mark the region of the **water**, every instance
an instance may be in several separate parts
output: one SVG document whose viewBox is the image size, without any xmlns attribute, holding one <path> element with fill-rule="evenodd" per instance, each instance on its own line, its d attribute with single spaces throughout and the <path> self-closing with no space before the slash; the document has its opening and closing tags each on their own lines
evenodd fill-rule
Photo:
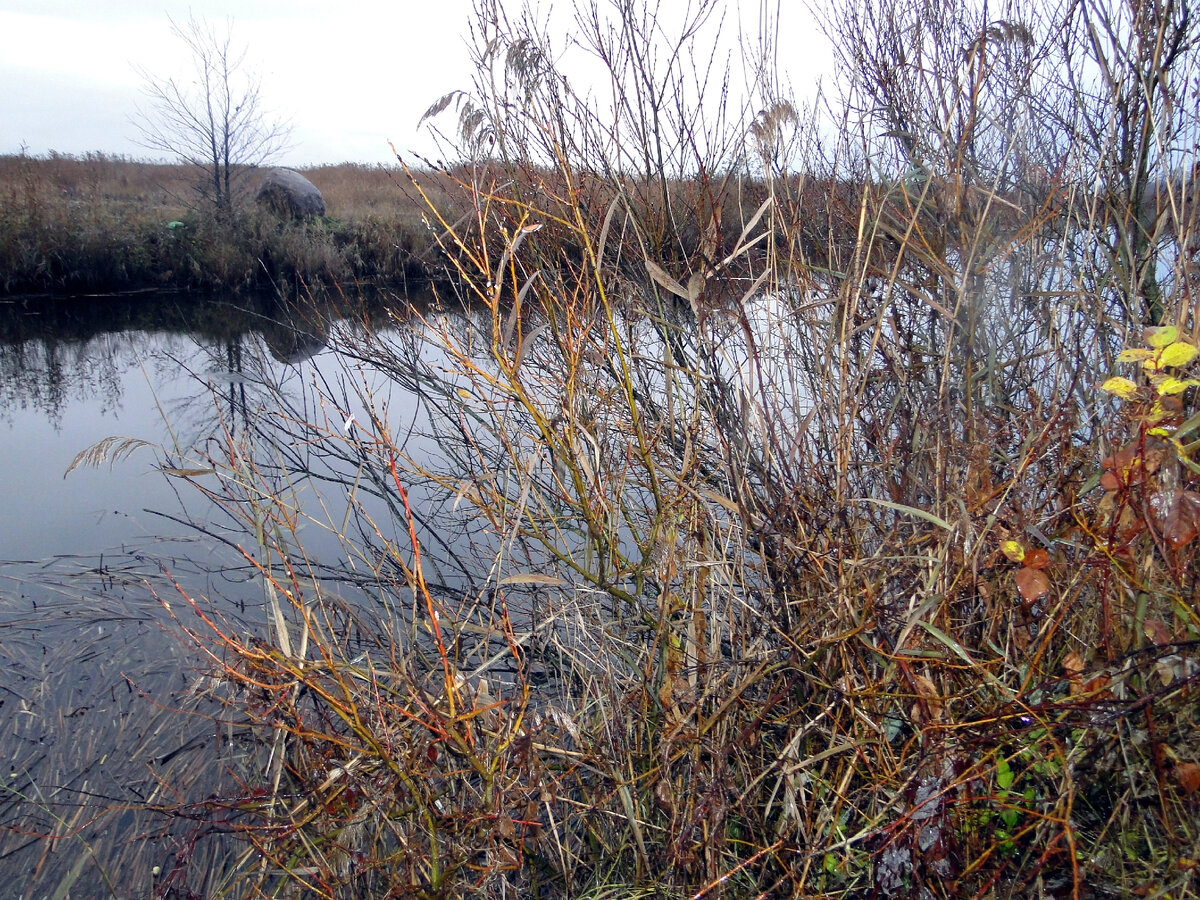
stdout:
<svg viewBox="0 0 1200 900">
<path fill-rule="evenodd" d="M 180 606 L 180 593 L 203 599 L 241 631 L 264 629 L 263 584 L 241 551 L 257 554 L 254 539 L 223 506 L 183 479 L 164 474 L 161 466 L 196 467 L 204 454 L 246 438 L 246 430 L 282 399 L 313 410 L 313 384 L 336 384 L 345 367 L 325 343 L 325 319 L 280 323 L 270 303 L 177 302 L 168 296 L 126 303 L 101 298 L 21 307 L 0 326 L 0 681 L 0 866 L 28 896 L 109 895 L 112 880 L 121 896 L 150 895 L 184 858 L 189 873 L 217 873 L 233 847 L 136 808 L 236 788 L 230 776 L 256 752 L 233 734 L 215 735 L 211 718 L 179 716 L 180 709 L 212 714 L 221 707 L 202 676 L 204 663 L 162 601 Z M 314 527 L 305 533 L 306 549 L 336 562 L 342 546 Z M 218 490 L 217 475 L 195 475 L 196 484 Z M 338 491 L 324 498 L 337 515 Z M 215 887 L 191 882 L 202 896 Z"/>
</svg>

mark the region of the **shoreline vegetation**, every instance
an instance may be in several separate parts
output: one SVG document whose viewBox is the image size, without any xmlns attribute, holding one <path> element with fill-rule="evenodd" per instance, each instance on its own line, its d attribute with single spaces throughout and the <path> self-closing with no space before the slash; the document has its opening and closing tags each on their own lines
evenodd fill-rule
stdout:
<svg viewBox="0 0 1200 900">
<path fill-rule="evenodd" d="M 224 413 L 218 438 L 156 450 L 158 469 L 216 505 L 253 575 L 255 629 L 230 612 L 233 600 L 148 581 L 180 637 L 201 655 L 217 741 L 202 752 L 230 786 L 201 798 L 182 791 L 154 806 L 173 854 L 152 886 L 158 897 L 778 897 L 1059 898 L 1200 896 L 1200 242 L 1196 219 L 1200 21 L 1172 0 L 1086 0 L 1005 7 L 908 0 L 841 0 L 818 16 L 845 77 L 840 107 L 798 108 L 765 76 L 748 114 L 726 92 L 715 41 L 725 3 L 701 0 L 674 32 L 645 3 L 576 4 L 572 37 L 608 68 L 614 97 L 574 93 L 539 18 L 479 0 L 472 88 L 434 106 L 457 114 L 460 168 L 433 174 L 336 167 L 305 172 L 325 194 L 331 218 L 304 226 L 235 219 L 228 245 L 203 220 L 163 233 L 178 211 L 114 160 L 8 160 L 9 217 L 25 283 L 109 283 L 154 268 L 137 254 L 163 253 L 180 285 L 229 289 L 409 279 L 416 259 L 438 278 L 437 303 L 388 331 L 349 321 L 328 328 L 343 370 Z M 73 467 L 146 450 L 145 442 L 115 435 L 81 451 Z M 191 864 L 213 836 L 245 848 L 216 868 Z M 335 560 L 318 560 L 304 546 L 314 531 L 339 544 Z M 137 213 L 105 212 L 110 192 Z M 79 814 L 58 800 L 56 822 Z"/>
<path fill-rule="evenodd" d="M 270 292 L 293 297 L 339 285 L 428 286 L 438 272 L 432 237 L 422 221 L 420 201 L 403 169 L 350 164 L 323 166 L 301 170 L 325 195 L 328 215 L 307 221 L 287 221 L 256 207 L 250 196 L 261 174 L 242 171 L 242 201 L 226 215 L 198 198 L 196 167 L 91 153 L 81 156 L 0 155 L 0 296 L 111 294 L 154 291 L 249 293 Z M 443 200 L 450 176 L 422 173 L 417 176 L 423 190 Z"/>
<path fill-rule="evenodd" d="M 199 196 L 207 177 L 193 166 L 138 160 L 96 152 L 78 156 L 66 154 L 0 156 L 0 296 L 22 298 L 173 292 L 244 294 L 265 293 L 293 299 L 332 289 L 343 294 L 383 289 L 421 294 L 458 276 L 449 239 L 478 233 L 473 190 L 486 200 L 511 187 L 503 165 L 494 160 L 439 170 L 345 163 L 297 169 L 323 192 L 327 214 L 297 221 L 259 208 L 250 197 L 267 169 L 240 171 L 240 201 L 226 214 Z M 852 252 L 856 242 L 853 203 L 866 187 L 863 183 L 827 183 L 815 176 L 791 176 L 786 187 L 744 174 L 615 185 L 603 175 L 581 176 L 572 188 L 588 211 L 608 209 L 626 191 L 633 193 L 647 217 L 646 251 L 670 268 L 701 256 L 713 263 L 734 252 L 747 221 L 774 190 L 788 190 L 790 221 L 772 216 L 780 241 L 795 240 L 814 269 Z M 522 173 L 525 188 L 552 193 L 562 188 L 561 173 L 540 166 Z M 562 243 L 563 263 L 578 263 L 585 248 L 568 239 Z"/>
</svg>

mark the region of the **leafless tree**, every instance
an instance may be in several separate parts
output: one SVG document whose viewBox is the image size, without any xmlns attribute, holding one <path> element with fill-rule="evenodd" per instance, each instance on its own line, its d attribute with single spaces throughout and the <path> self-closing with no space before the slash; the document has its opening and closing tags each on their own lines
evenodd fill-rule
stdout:
<svg viewBox="0 0 1200 900">
<path fill-rule="evenodd" d="M 148 104 L 134 117 L 142 145 L 149 149 L 166 152 L 204 171 L 200 193 L 218 209 L 227 212 L 232 209 L 239 174 L 267 162 L 288 146 L 291 125 L 272 116 L 263 104 L 260 79 L 245 67 L 245 50 L 233 44 L 231 19 L 222 30 L 191 15 L 186 22 L 171 21 L 172 31 L 190 52 L 193 68 L 191 77 L 162 77 L 140 68 Z"/>
</svg>

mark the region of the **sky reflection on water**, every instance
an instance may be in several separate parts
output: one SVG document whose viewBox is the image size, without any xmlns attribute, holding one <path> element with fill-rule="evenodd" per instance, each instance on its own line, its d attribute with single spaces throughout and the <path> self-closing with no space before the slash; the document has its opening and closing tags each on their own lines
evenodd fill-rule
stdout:
<svg viewBox="0 0 1200 900">
<path fill-rule="evenodd" d="M 302 378 L 321 358 L 288 365 L 273 358 L 262 336 L 250 332 L 223 339 L 165 331 L 131 330 L 99 333 L 81 340 L 60 339 L 50 334 L 0 346 L 0 494 L 6 501 L 0 516 L 0 564 L 16 562 L 40 563 L 72 556 L 92 560 L 122 556 L 175 557 L 171 542 L 186 541 L 186 554 L 196 554 L 196 531 L 155 514 L 190 515 L 202 524 L 210 524 L 198 491 L 157 471 L 163 455 L 150 446 L 98 465 L 80 465 L 65 475 L 78 453 L 111 436 L 132 437 L 169 450 L 177 443 L 185 452 L 213 434 L 219 436 L 228 422 L 229 402 L 255 403 L 254 372 L 276 381 Z M 228 376 L 230 361 L 247 370 L 246 380 Z"/>
</svg>

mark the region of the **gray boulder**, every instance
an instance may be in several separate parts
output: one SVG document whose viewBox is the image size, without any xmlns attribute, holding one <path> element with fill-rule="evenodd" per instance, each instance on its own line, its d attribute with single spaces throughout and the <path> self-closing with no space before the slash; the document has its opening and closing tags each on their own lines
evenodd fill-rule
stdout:
<svg viewBox="0 0 1200 900">
<path fill-rule="evenodd" d="M 254 196 L 257 203 L 282 218 L 302 219 L 324 215 L 326 207 L 322 194 L 316 186 L 301 174 L 293 170 L 284 168 L 274 168 L 269 171 Z"/>
</svg>

